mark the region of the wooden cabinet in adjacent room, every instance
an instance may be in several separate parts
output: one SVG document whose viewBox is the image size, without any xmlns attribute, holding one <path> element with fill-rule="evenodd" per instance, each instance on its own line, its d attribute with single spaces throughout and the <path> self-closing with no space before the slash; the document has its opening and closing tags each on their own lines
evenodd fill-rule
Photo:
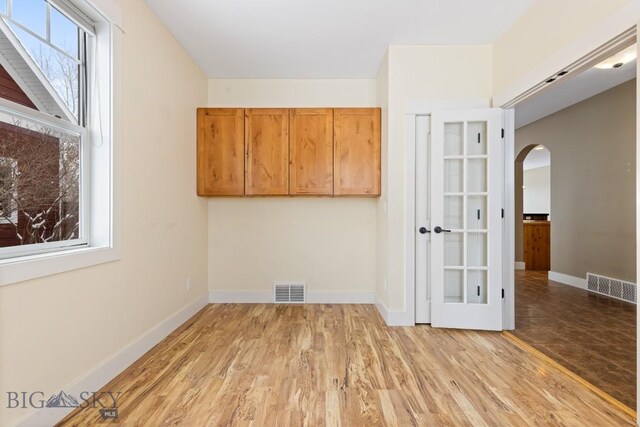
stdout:
<svg viewBox="0 0 640 427">
<path fill-rule="evenodd" d="M 550 271 L 550 232 L 551 222 L 547 221 L 525 220 L 523 223 L 523 236 L 524 260 L 526 270 L 545 271 Z"/>
<path fill-rule="evenodd" d="M 236 109 L 198 108 L 197 187 L 198 196 L 217 196 L 224 195 L 231 196 L 244 194 L 245 160 L 244 135 L 244 109 Z"/>
<path fill-rule="evenodd" d="M 334 109 L 334 195 L 361 195 L 376 196 L 380 195 L 380 109 L 374 108 L 350 109 Z"/>
<path fill-rule="evenodd" d="M 333 195 L 333 109 L 321 109 L 290 109 L 290 138 L 289 142 L 290 152 L 290 195 Z"/>
<path fill-rule="evenodd" d="M 289 113 L 288 109 L 245 109 L 245 140 L 247 149 L 246 168 L 245 195 L 289 195 Z"/>
</svg>

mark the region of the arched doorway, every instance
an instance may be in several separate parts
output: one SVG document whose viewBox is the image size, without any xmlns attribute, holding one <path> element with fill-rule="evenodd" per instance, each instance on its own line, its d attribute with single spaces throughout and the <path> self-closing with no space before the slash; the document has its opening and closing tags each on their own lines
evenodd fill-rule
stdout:
<svg viewBox="0 0 640 427">
<path fill-rule="evenodd" d="M 550 271 L 551 255 L 551 186 L 550 182 L 551 152 L 543 145 L 529 145 L 518 154 L 515 164 L 515 229 L 516 243 L 515 241 L 516 268 L 537 271 Z"/>
</svg>

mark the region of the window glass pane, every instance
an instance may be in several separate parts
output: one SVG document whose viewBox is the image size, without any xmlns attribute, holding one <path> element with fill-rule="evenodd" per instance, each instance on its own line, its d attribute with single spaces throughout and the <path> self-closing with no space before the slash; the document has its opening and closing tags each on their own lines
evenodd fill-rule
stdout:
<svg viewBox="0 0 640 427">
<path fill-rule="evenodd" d="M 11 17 L 32 31 L 43 37 L 46 37 L 46 2 L 43 0 L 13 0 L 11 6 Z"/>
<path fill-rule="evenodd" d="M 6 14 L 7 11 L 6 6 L 7 3 L 6 0 L 0 0 L 0 13 L 5 14 Z"/>
<path fill-rule="evenodd" d="M 79 94 L 79 67 L 77 61 L 56 50 L 50 46 L 42 42 L 27 32 L 12 24 L 8 24 L 43 72 L 62 100 L 68 107 L 77 119 L 78 116 Z"/>
<path fill-rule="evenodd" d="M 14 117 L 4 112 L 0 112 L 0 224 L 0 247 L 56 242 L 80 238 L 80 138 L 25 119 Z"/>
<path fill-rule="evenodd" d="M 70 20 L 56 9 L 52 7 L 50 15 L 50 36 L 51 43 L 67 52 L 71 55 L 76 58 L 78 57 L 78 27 Z"/>
</svg>

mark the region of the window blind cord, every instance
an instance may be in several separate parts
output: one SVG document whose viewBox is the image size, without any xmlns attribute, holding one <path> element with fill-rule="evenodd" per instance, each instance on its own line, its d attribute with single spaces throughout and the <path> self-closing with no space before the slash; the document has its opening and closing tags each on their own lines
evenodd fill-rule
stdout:
<svg viewBox="0 0 640 427">
<path fill-rule="evenodd" d="M 100 76 L 100 71 L 97 65 L 100 52 L 99 43 L 95 43 L 94 57 L 92 59 L 93 64 L 91 72 L 92 72 L 92 90 L 91 92 L 95 101 L 91 104 L 95 107 L 91 109 L 91 115 L 90 122 L 96 124 L 98 139 L 91 142 L 93 146 L 98 147 L 102 146 L 104 143 L 104 133 L 103 122 L 102 107 L 101 94 L 99 82 Z"/>
</svg>

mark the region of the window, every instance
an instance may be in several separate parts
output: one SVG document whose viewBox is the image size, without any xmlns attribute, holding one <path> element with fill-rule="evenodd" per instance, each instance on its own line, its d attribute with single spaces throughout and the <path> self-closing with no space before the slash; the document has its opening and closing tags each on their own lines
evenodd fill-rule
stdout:
<svg viewBox="0 0 640 427">
<path fill-rule="evenodd" d="M 36 253 L 89 246 L 88 191 L 91 184 L 88 164 L 91 160 L 89 111 L 88 72 L 91 66 L 86 60 L 96 39 L 91 21 L 75 12 L 73 5 L 65 0 L 0 0 L 0 73 L 4 79 L 0 79 L 0 122 L 0 259 Z"/>
</svg>

